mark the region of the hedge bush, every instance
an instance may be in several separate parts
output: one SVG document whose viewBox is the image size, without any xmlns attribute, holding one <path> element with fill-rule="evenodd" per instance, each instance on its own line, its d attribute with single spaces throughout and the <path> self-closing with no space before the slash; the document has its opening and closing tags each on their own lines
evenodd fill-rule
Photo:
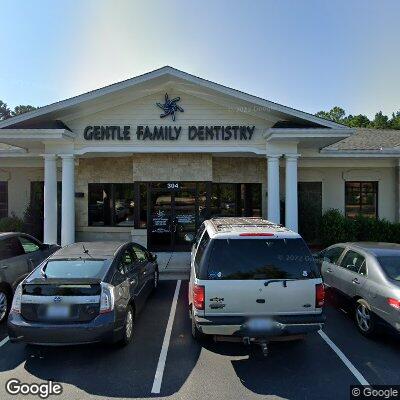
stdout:
<svg viewBox="0 0 400 400">
<path fill-rule="evenodd" d="M 357 241 L 367 241 L 400 243 L 400 223 L 392 223 L 384 219 L 375 219 L 359 216 L 354 219 L 347 218 L 338 210 L 332 209 L 327 211 L 322 215 L 319 227 L 319 240 L 324 247 L 340 242 Z"/>
<path fill-rule="evenodd" d="M 23 231 L 23 220 L 13 214 L 9 217 L 5 217 L 0 219 L 0 232 L 19 232 Z"/>
</svg>

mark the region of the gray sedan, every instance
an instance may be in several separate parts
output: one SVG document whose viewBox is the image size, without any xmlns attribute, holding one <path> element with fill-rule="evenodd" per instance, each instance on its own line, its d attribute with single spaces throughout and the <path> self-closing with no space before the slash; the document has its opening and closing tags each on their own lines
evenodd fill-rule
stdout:
<svg viewBox="0 0 400 400">
<path fill-rule="evenodd" d="M 389 243 L 359 242 L 357 243 L 342 243 L 334 245 L 320 252 L 317 259 L 319 264 L 325 285 L 336 290 L 351 300 L 354 305 L 356 326 L 363 335 L 372 336 L 375 332 L 378 324 L 388 325 L 400 333 L 400 245 Z"/>
<path fill-rule="evenodd" d="M 0 322 L 5 320 L 10 307 L 13 293 L 17 285 L 36 267 L 45 259 L 57 250 L 60 246 L 56 245 L 50 245 L 44 244 L 30 235 L 21 233 L 11 233 L 0 233 Z"/>
</svg>

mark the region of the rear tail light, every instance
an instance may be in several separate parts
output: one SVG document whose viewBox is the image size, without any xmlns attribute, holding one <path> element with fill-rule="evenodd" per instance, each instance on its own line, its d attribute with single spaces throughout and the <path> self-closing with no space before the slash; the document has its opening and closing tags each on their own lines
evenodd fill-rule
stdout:
<svg viewBox="0 0 400 400">
<path fill-rule="evenodd" d="M 21 313 L 22 293 L 22 284 L 19 284 L 16 289 L 14 295 L 11 308 L 11 312 L 14 313 L 20 314 Z"/>
<path fill-rule="evenodd" d="M 204 286 L 196 285 L 196 283 L 193 287 L 193 303 L 194 307 L 198 310 L 204 310 L 205 306 L 205 288 Z"/>
<path fill-rule="evenodd" d="M 112 285 L 102 282 L 101 285 L 100 306 L 100 314 L 108 313 L 114 310 L 114 288 Z"/>
<path fill-rule="evenodd" d="M 272 237 L 275 235 L 272 233 L 255 233 L 257 232 L 251 233 L 252 232 L 248 233 L 243 233 L 239 234 L 239 236 L 250 237 L 255 237 L 259 236 L 266 237 Z"/>
<path fill-rule="evenodd" d="M 387 301 L 390 306 L 398 310 L 400 310 L 400 300 L 399 300 L 392 298 L 387 298 Z"/>
<path fill-rule="evenodd" d="M 316 308 L 322 308 L 324 304 L 325 296 L 325 291 L 324 286 L 321 282 L 320 284 L 317 284 L 315 288 L 316 288 L 315 305 Z"/>
</svg>

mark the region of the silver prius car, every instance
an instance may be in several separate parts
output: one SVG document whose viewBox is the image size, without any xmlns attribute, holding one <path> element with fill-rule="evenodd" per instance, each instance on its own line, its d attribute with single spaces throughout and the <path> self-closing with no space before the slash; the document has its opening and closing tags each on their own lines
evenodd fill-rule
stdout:
<svg viewBox="0 0 400 400">
<path fill-rule="evenodd" d="M 378 325 L 388 325 L 400 333 L 400 244 L 369 242 L 359 242 L 357 243 L 342 243 L 331 246 L 319 253 L 317 257 L 325 285 L 336 290 L 352 301 L 354 305 L 356 326 L 363 335 L 372 336 L 375 332 Z"/>
<path fill-rule="evenodd" d="M 97 342 L 118 342 L 125 345 L 131 342 L 136 315 L 145 304 L 147 298 L 158 285 L 158 268 L 155 256 L 137 243 L 104 242 L 91 242 L 87 243 L 76 243 L 60 249 L 40 265 L 17 286 L 8 320 L 8 333 L 11 342 L 23 342 L 32 344 L 55 345 L 78 344 Z"/>
</svg>

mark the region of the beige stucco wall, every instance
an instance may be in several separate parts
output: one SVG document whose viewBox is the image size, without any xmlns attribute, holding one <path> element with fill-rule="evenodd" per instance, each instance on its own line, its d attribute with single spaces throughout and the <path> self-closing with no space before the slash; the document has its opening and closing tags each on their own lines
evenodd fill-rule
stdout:
<svg viewBox="0 0 400 400">
<path fill-rule="evenodd" d="M 12 167 L 4 168 L 0 167 L 0 180 L 8 182 L 8 201 L 9 215 L 15 214 L 19 217 L 23 217 L 25 211 L 29 203 L 30 195 L 30 183 L 33 181 L 43 181 L 44 173 L 43 168 L 21 167 Z"/>
</svg>

